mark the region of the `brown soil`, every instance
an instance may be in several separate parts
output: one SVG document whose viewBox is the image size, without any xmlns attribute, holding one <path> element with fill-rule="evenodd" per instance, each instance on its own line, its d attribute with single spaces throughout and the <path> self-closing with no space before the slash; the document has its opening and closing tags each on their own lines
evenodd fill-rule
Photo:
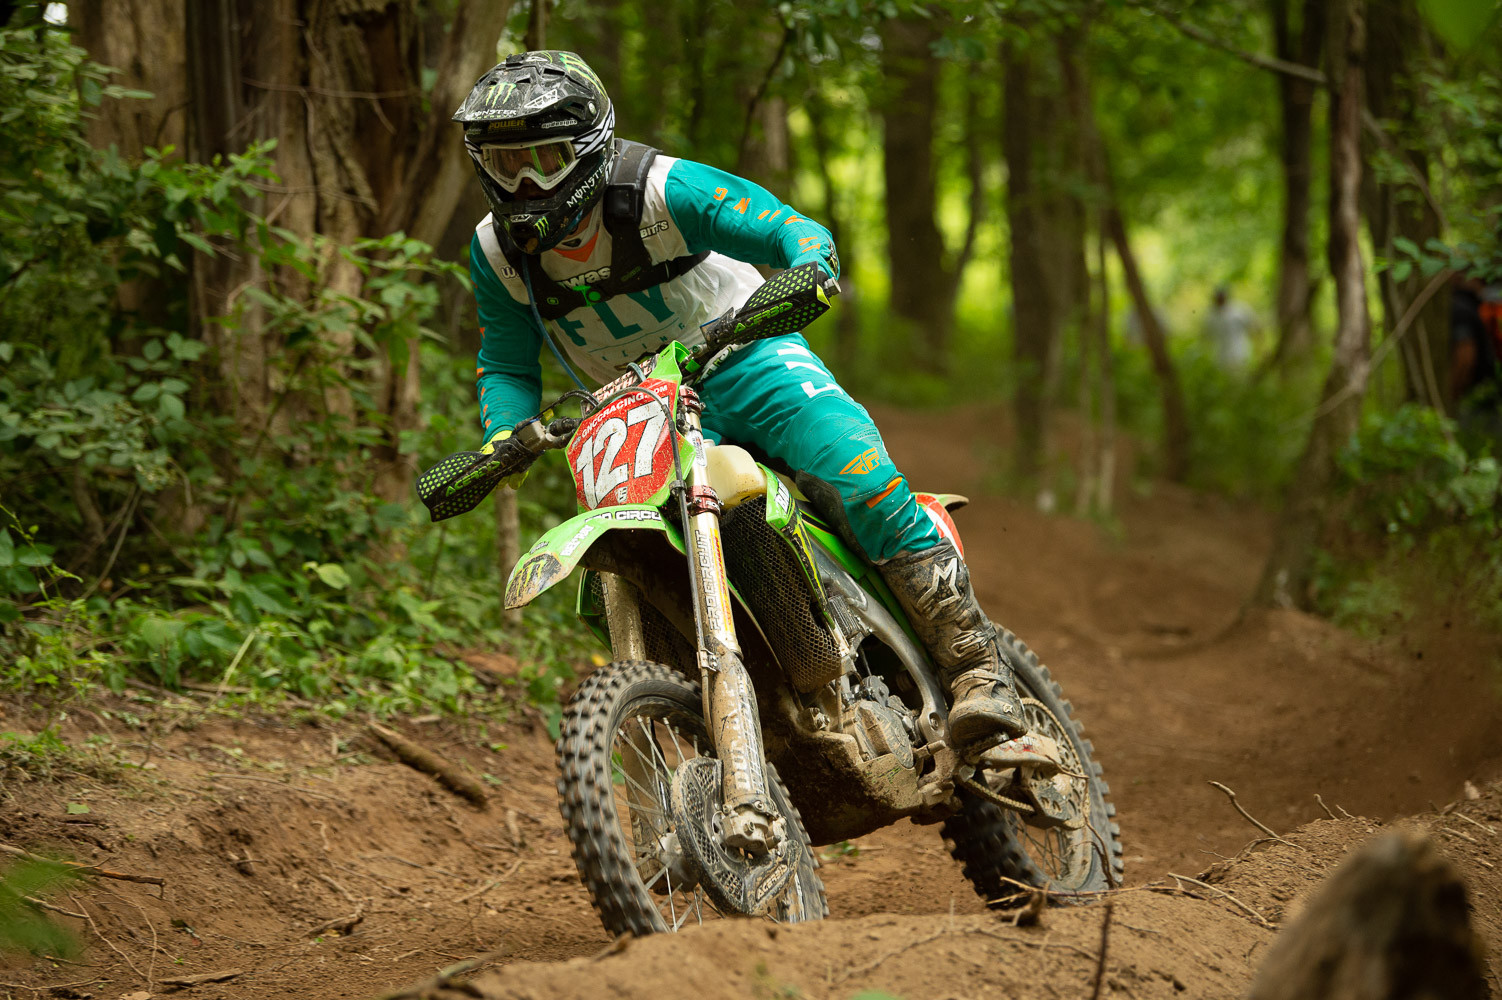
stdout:
<svg viewBox="0 0 1502 1000">
<path fill-rule="evenodd" d="M 744 922 L 632 943 L 615 954 L 578 882 L 554 803 L 552 746 L 541 723 L 523 711 L 499 734 L 452 722 L 407 720 L 402 731 L 493 780 L 491 807 L 482 813 L 394 759 L 352 724 L 226 717 L 198 698 L 100 697 L 63 723 L 70 741 L 103 733 L 140 768 L 112 780 L 72 774 L 41 782 L 0 775 L 0 843 L 53 851 L 122 871 L 163 875 L 166 887 L 89 879 L 52 902 L 94 919 L 59 918 L 87 942 L 74 962 L 0 960 L 0 998 L 63 984 L 100 998 L 169 992 L 167 978 L 239 968 L 238 978 L 185 991 L 196 997 L 364 997 L 420 979 L 451 962 L 505 947 L 504 970 L 483 979 L 490 996 L 852 997 L 869 988 L 905 997 L 1090 996 L 1096 974 L 1104 907 L 1049 910 L 1040 927 L 1010 927 L 985 912 L 932 828 L 902 824 L 860 840 L 857 854 L 830 853 L 824 871 L 834 920 L 791 930 Z M 1130 887 L 1202 871 L 1258 834 L 1207 781 L 1225 782 L 1254 816 L 1283 833 L 1306 850 L 1274 844 L 1211 878 L 1274 923 L 1378 822 L 1328 818 L 1316 801 L 1382 819 L 1419 813 L 1470 880 L 1478 924 L 1491 941 L 1502 941 L 1502 790 L 1470 802 L 1461 789 L 1502 776 L 1498 643 L 1436 615 L 1376 644 L 1292 611 L 1236 616 L 1261 564 L 1269 527 L 1260 511 L 1166 487 L 1124 503 L 1119 541 L 1090 524 L 1049 516 L 983 490 L 992 445 L 936 439 L 934 418 L 877 413 L 895 457 L 915 484 L 969 493 L 977 501 L 957 516 L 984 603 L 1050 663 L 1094 740 L 1121 813 Z M 1135 889 L 1115 897 L 1103 995 L 1220 997 L 1241 994 L 1272 932 L 1223 898 L 1196 899 Z M 25 731 L 39 722 L 24 706 L 5 706 L 0 728 Z M 962 413 L 946 426 L 995 427 L 997 412 Z M 363 919 L 346 935 L 310 930 L 359 911 Z M 1435 816 L 1431 803 L 1460 802 L 1450 817 Z"/>
</svg>

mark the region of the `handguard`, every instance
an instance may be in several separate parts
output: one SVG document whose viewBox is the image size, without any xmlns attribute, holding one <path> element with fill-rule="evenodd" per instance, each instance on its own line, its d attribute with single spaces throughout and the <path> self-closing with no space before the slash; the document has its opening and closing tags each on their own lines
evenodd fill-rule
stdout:
<svg viewBox="0 0 1502 1000">
<path fill-rule="evenodd" d="M 704 345 L 698 353 L 700 358 L 708 358 L 725 347 L 800 331 L 830 309 L 829 296 L 838 292 L 838 281 L 827 276 L 821 265 L 812 261 L 781 272 L 756 289 L 741 308 L 704 327 Z"/>
<path fill-rule="evenodd" d="M 506 478 L 526 472 L 541 453 L 571 435 L 579 422 L 572 418 L 559 418 L 546 425 L 535 418 L 520 425 L 512 437 L 496 443 L 491 454 L 470 451 L 451 454 L 418 478 L 418 492 L 434 523 L 472 510 Z"/>
</svg>

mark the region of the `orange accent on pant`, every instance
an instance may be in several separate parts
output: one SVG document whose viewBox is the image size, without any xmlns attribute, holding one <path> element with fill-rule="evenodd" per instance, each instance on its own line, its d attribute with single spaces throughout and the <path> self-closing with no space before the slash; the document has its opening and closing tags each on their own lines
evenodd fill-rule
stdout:
<svg viewBox="0 0 1502 1000">
<path fill-rule="evenodd" d="M 866 501 L 866 506 L 873 509 L 895 491 L 904 481 L 902 477 L 898 476 L 890 481 L 882 492 L 876 496 Z"/>
</svg>

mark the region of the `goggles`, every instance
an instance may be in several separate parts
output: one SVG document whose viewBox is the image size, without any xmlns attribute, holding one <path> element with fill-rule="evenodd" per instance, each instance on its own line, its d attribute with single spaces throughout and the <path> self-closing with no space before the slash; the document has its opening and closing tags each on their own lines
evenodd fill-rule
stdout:
<svg viewBox="0 0 1502 1000">
<path fill-rule="evenodd" d="M 515 193 L 523 179 L 531 180 L 544 190 L 552 190 L 573 168 L 577 163 L 572 142 L 566 139 L 540 143 L 526 143 L 501 145 L 487 144 L 479 146 L 479 161 L 490 177 L 508 193 Z"/>
</svg>

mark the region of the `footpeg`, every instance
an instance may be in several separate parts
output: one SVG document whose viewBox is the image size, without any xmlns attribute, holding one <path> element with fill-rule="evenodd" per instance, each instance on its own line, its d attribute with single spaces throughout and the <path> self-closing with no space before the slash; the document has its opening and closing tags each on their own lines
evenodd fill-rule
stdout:
<svg viewBox="0 0 1502 1000">
<path fill-rule="evenodd" d="M 980 754 L 976 760 L 977 769 L 999 771 L 1016 768 L 1036 778 L 1050 778 L 1059 773 L 1062 767 L 1058 745 L 1052 738 L 1030 733 L 994 746 Z"/>
</svg>

